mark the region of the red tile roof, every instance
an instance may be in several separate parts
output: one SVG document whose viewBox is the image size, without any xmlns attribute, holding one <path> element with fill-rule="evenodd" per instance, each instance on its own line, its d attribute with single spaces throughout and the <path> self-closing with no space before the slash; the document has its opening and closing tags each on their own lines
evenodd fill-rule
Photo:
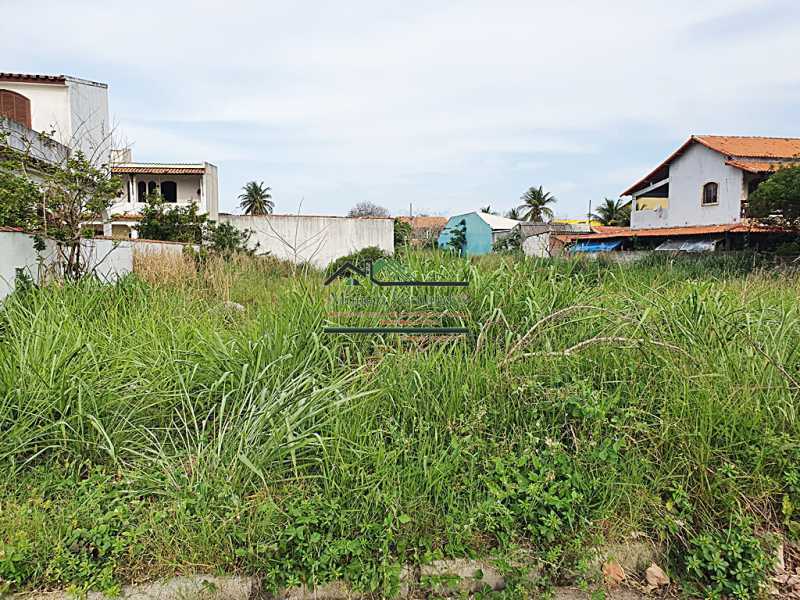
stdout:
<svg viewBox="0 0 800 600">
<path fill-rule="evenodd" d="M 773 172 L 785 167 L 793 167 L 800 166 L 800 161 L 782 161 L 778 162 L 760 161 L 737 159 L 726 161 L 726 164 L 751 173 L 760 173 Z"/>
<path fill-rule="evenodd" d="M 720 153 L 736 157 L 765 158 L 789 158 L 800 157 L 800 138 L 782 138 L 739 136 L 692 136 L 695 140 Z"/>
<path fill-rule="evenodd" d="M 447 217 L 427 216 L 417 216 L 413 217 L 405 216 L 398 217 L 398 219 L 403 222 L 410 223 L 413 229 L 443 229 L 448 221 Z"/>
<path fill-rule="evenodd" d="M 783 231 L 779 228 L 762 226 L 746 223 L 662 228 L 634 229 L 623 227 L 596 227 L 594 233 L 565 235 L 561 236 L 572 240 L 583 239 L 603 239 L 625 237 L 664 237 L 687 236 L 729 233 L 763 233 Z"/>
<path fill-rule="evenodd" d="M 663 180 L 668 176 L 670 163 L 684 153 L 688 147 L 695 143 L 699 143 L 728 157 L 729 160 L 745 158 L 756 159 L 787 159 L 800 158 L 800 138 L 778 138 L 747 136 L 715 136 L 705 135 L 699 136 L 693 135 L 664 161 L 650 173 L 620 194 L 626 196 L 646 187 L 651 184 Z M 734 167 L 741 168 L 738 164 L 733 164 Z M 755 161 L 764 163 L 769 161 Z"/>
<path fill-rule="evenodd" d="M 195 166 L 169 166 L 165 165 L 153 166 L 112 165 L 111 169 L 112 173 L 121 174 L 202 174 L 206 171 L 203 167 Z"/>
<path fill-rule="evenodd" d="M 30 74 L 8 73 L 0 72 L 0 81 L 14 81 L 30 83 L 59 84 L 64 84 L 66 80 L 65 75 L 44 75 Z"/>
</svg>

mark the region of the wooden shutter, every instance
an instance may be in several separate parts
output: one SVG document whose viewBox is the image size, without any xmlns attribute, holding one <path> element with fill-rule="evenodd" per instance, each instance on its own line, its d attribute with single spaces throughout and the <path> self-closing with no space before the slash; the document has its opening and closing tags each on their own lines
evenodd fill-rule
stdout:
<svg viewBox="0 0 800 600">
<path fill-rule="evenodd" d="M 0 89 L 0 117 L 5 117 L 20 124 L 30 129 L 31 127 L 31 119 L 30 100 L 26 97 L 13 91 Z"/>
</svg>

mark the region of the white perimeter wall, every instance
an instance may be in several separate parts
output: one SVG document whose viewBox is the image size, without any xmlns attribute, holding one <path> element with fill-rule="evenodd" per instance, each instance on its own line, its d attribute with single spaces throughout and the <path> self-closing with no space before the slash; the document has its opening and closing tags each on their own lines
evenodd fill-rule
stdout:
<svg viewBox="0 0 800 600">
<path fill-rule="evenodd" d="M 669 174 L 669 191 L 668 206 L 659 217 L 655 211 L 633 211 L 631 218 L 631 228 L 664 227 L 673 227 L 738 223 L 741 219 L 741 202 L 744 196 L 744 187 L 742 171 L 725 164 L 726 157 L 696 142 L 680 157 L 671 164 Z M 707 206 L 701 205 L 703 188 L 706 182 L 716 182 L 718 186 L 718 204 Z"/>
<path fill-rule="evenodd" d="M 145 253 L 161 253 L 182 254 L 184 244 L 146 241 L 121 241 L 99 238 L 83 240 L 82 251 L 90 269 L 94 270 L 98 278 L 105 281 L 114 281 L 121 276 L 133 271 L 134 254 Z M 0 300 L 12 292 L 14 288 L 17 268 L 21 268 L 38 283 L 40 273 L 37 253 L 33 250 L 33 238 L 27 234 L 8 231 L 0 231 Z M 56 244 L 51 240 L 46 240 L 46 249 L 41 253 L 46 266 L 52 265 L 56 252 Z"/>
<path fill-rule="evenodd" d="M 393 219 L 358 218 L 292 215 L 250 216 L 220 215 L 219 220 L 230 224 L 240 230 L 250 230 L 254 232 L 250 240 L 251 246 L 259 243 L 258 253 L 268 252 L 274 257 L 298 263 L 309 262 L 318 267 L 324 267 L 336 259 L 370 246 L 375 246 L 390 254 L 394 252 L 394 232 Z"/>
</svg>

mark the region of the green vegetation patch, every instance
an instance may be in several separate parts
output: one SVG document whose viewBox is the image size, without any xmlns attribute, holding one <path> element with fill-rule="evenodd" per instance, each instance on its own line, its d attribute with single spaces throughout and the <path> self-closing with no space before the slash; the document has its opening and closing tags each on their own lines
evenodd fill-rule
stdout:
<svg viewBox="0 0 800 600">
<path fill-rule="evenodd" d="M 113 590 L 123 582 L 181 573 L 259 573 L 268 588 L 345 579 L 356 588 L 387 596 L 398 592 L 401 566 L 457 557 L 493 556 L 515 566 L 520 555 L 538 561 L 551 582 L 580 570 L 596 544 L 622 541 L 635 531 L 667 547 L 671 574 L 702 595 L 746 597 L 757 595 L 771 566 L 776 535 L 797 538 L 800 506 L 798 391 L 800 379 L 800 278 L 745 257 L 680 260 L 657 257 L 638 265 L 619 266 L 598 261 L 539 261 L 501 255 L 469 261 L 446 253 L 408 251 L 402 262 L 411 276 L 468 280 L 467 337 L 429 344 L 393 336 L 360 338 L 322 334 L 332 292 L 319 273 L 249 257 L 200 267 L 196 279 L 150 284 L 131 276 L 110 287 L 89 281 L 21 290 L 0 307 L 0 585 L 4 591 L 69 585 L 78 590 Z M 223 300 L 241 303 L 244 311 L 232 311 Z"/>
</svg>

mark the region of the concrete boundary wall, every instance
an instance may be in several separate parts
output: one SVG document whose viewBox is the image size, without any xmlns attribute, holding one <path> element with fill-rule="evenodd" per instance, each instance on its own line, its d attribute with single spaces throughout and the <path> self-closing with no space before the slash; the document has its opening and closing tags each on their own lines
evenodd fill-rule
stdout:
<svg viewBox="0 0 800 600">
<path fill-rule="evenodd" d="M 357 218 L 330 216 L 283 215 L 250 216 L 219 214 L 219 221 L 228 223 L 241 231 L 250 230 L 254 233 L 249 241 L 252 248 L 258 243 L 257 254 L 269 252 L 271 256 L 297 263 L 310 263 L 317 267 L 324 267 L 339 258 L 373 245 L 390 254 L 394 253 L 394 223 L 392 218 Z"/>
<path fill-rule="evenodd" d="M 51 239 L 45 239 L 45 249 L 38 254 L 34 248 L 34 237 L 28 234 L 8 228 L 0 228 L 0 301 L 13 291 L 18 268 L 38 283 L 48 276 L 58 276 L 57 260 L 58 252 L 58 243 Z M 81 241 L 81 250 L 91 269 L 99 279 L 110 282 L 133 271 L 134 256 L 139 253 L 159 253 L 182 254 L 184 245 L 179 243 L 149 241 L 145 240 L 115 240 L 107 238 L 94 238 Z"/>
<path fill-rule="evenodd" d="M 264 589 L 259 576 L 219 576 L 187 575 L 154 582 L 123 586 L 117 600 L 369 600 L 377 595 L 355 591 L 344 581 L 340 580 L 316 587 L 302 586 L 283 589 L 274 593 Z M 399 599 L 437 597 L 467 598 L 472 594 L 504 590 L 508 583 L 504 570 L 516 571 L 514 576 L 534 585 L 540 577 L 541 566 L 537 561 L 519 562 L 500 568 L 506 562 L 489 559 L 451 559 L 437 561 L 424 565 L 407 565 L 399 572 Z M 663 557 L 663 549 L 649 542 L 630 542 L 598 548 L 591 552 L 588 572 L 580 578 L 600 583 L 603 577 L 603 565 L 612 562 L 617 564 L 624 577 L 634 579 L 650 565 L 660 562 Z M 66 591 L 20 593 L 11 596 L 12 600 L 71 600 L 72 596 Z M 566 588 L 557 588 L 555 596 L 569 598 L 590 597 L 589 591 L 584 596 L 576 595 Z M 88 600 L 112 600 L 108 596 L 95 592 L 87 594 Z M 638 594 L 623 594 L 623 598 L 645 598 Z M 566 578 L 574 582 L 579 578 L 576 572 Z"/>
</svg>

